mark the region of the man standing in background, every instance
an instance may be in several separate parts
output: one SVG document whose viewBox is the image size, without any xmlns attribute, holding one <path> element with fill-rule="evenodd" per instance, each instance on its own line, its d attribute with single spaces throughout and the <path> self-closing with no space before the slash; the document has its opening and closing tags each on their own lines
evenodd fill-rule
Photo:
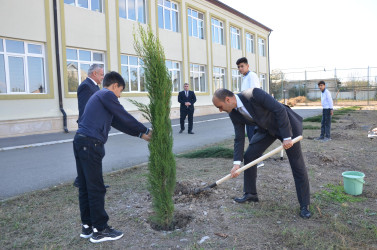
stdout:
<svg viewBox="0 0 377 250">
<path fill-rule="evenodd" d="M 179 133 L 182 133 L 185 129 L 185 119 L 187 115 L 188 117 L 188 134 L 195 134 L 192 132 L 193 126 L 193 122 L 194 104 L 196 101 L 196 97 L 194 92 L 189 90 L 189 84 L 185 82 L 184 87 L 184 91 L 179 92 L 178 98 L 178 102 L 181 104 L 180 107 L 180 125 L 181 129 L 180 129 Z"/>
<path fill-rule="evenodd" d="M 104 72 L 103 65 L 97 64 L 93 64 L 89 67 L 88 72 L 88 76 L 79 86 L 77 92 L 78 102 L 79 114 L 77 122 L 78 124 L 84 112 L 85 107 L 89 99 L 93 94 L 99 90 L 104 77 Z M 77 189 L 79 185 L 78 178 L 77 176 L 73 184 Z"/>
<path fill-rule="evenodd" d="M 260 88 L 260 82 L 258 77 L 257 74 L 249 70 L 249 66 L 248 61 L 246 57 L 243 57 L 238 59 L 236 63 L 239 71 L 243 76 L 241 87 L 241 92 L 247 89 L 254 88 Z M 246 131 L 249 141 L 250 142 L 258 126 L 254 125 L 246 125 Z M 260 167 L 264 166 L 264 162 L 260 162 L 257 167 Z"/>
<path fill-rule="evenodd" d="M 326 85 L 324 81 L 320 81 L 319 83 L 318 81 L 318 86 L 321 91 L 321 102 L 323 109 L 323 113 L 321 123 L 321 132 L 320 136 L 316 140 L 324 141 L 324 142 L 332 140 L 331 139 L 330 133 L 331 127 L 331 117 L 333 114 L 333 102 L 330 91 L 326 89 Z"/>
</svg>

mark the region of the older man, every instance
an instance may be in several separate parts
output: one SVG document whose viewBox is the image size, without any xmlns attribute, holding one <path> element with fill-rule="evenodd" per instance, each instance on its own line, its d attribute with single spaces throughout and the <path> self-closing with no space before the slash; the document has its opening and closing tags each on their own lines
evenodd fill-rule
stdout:
<svg viewBox="0 0 377 250">
<path fill-rule="evenodd" d="M 100 90 L 100 87 L 104 77 L 104 72 L 103 65 L 97 64 L 92 64 L 89 68 L 88 72 L 88 76 L 79 86 L 77 92 L 78 102 L 79 114 L 77 122 L 78 124 L 84 112 L 85 107 L 89 99 L 96 91 Z M 78 177 L 76 177 L 76 178 L 73 185 L 77 188 L 79 186 Z"/>
<path fill-rule="evenodd" d="M 232 92 L 226 89 L 219 89 L 215 92 L 212 100 L 214 105 L 221 111 L 225 111 L 229 114 L 235 130 L 234 157 L 233 167 L 231 171 L 232 177 L 236 177 L 240 174 L 236 173 L 243 159 L 245 165 L 261 156 L 266 149 L 277 139 L 283 142 L 283 146 L 286 151 L 291 167 L 296 187 L 297 196 L 300 206 L 300 211 L 299 215 L 303 218 L 309 218 L 311 214 L 308 209 L 310 201 L 309 181 L 300 143 L 292 144 L 292 137 L 296 137 L 302 134 L 302 118 L 288 107 L 278 102 L 264 91 L 258 88 L 250 88 L 236 95 Z M 256 185 L 257 171 L 256 167 L 248 168 L 244 173 L 244 196 L 234 200 L 240 204 L 248 201 L 259 202 Z M 244 155 L 245 131 L 245 124 L 250 125 L 257 124 L 258 130 L 251 140 L 247 150 Z"/>
</svg>

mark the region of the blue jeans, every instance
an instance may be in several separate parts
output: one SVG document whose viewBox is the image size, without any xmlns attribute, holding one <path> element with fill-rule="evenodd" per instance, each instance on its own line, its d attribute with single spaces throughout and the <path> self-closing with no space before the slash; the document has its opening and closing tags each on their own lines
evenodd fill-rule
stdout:
<svg viewBox="0 0 377 250">
<path fill-rule="evenodd" d="M 332 138 L 330 137 L 331 123 L 331 109 L 323 109 L 323 113 L 321 123 L 321 133 L 320 137 L 323 138 Z"/>
<path fill-rule="evenodd" d="M 105 203 L 105 199 L 104 199 L 106 191 L 104 184 L 102 172 L 102 160 L 105 154 L 104 144 L 95 138 L 87 137 L 76 133 L 73 143 L 73 145 L 79 184 L 79 202 L 81 219 L 82 223 L 94 227 L 100 231 L 107 227 L 107 223 L 109 219 L 104 207 Z"/>
</svg>

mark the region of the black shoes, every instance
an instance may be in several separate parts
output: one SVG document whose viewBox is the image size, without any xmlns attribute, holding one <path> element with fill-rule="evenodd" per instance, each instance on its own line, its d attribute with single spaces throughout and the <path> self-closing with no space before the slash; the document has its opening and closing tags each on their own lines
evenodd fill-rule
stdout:
<svg viewBox="0 0 377 250">
<path fill-rule="evenodd" d="M 182 133 L 184 130 L 181 129 L 179 132 L 180 133 Z"/>
<path fill-rule="evenodd" d="M 93 243 L 97 243 L 107 241 L 112 241 L 120 239 L 124 234 L 121 232 L 114 229 L 109 226 L 106 227 L 106 228 L 101 231 L 99 231 L 95 228 L 93 228 L 93 234 L 90 240 Z"/>
<path fill-rule="evenodd" d="M 93 231 L 92 227 L 85 224 L 83 224 L 82 227 L 82 233 L 80 235 L 81 238 L 85 238 L 86 239 L 91 237 L 93 232 Z"/>
<path fill-rule="evenodd" d="M 300 214 L 299 212 L 300 217 L 304 218 L 305 219 L 309 219 L 311 216 L 311 214 L 309 210 L 308 211 L 308 206 L 303 206 L 301 207 L 300 208 Z"/>
<path fill-rule="evenodd" d="M 189 132 L 187 133 L 189 134 L 193 134 L 195 133 L 191 131 Z"/>
<path fill-rule="evenodd" d="M 243 203 L 248 201 L 248 202 L 252 201 L 255 202 L 259 202 L 259 200 L 257 194 L 254 194 L 246 193 L 242 196 L 244 197 L 236 198 L 233 200 L 239 203 Z"/>
</svg>

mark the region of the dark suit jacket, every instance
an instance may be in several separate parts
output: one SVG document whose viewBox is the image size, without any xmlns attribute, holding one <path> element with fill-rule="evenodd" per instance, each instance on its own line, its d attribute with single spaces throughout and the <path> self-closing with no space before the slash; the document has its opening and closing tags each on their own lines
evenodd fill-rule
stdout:
<svg viewBox="0 0 377 250">
<path fill-rule="evenodd" d="M 78 122 L 79 122 L 84 112 L 85 107 L 89 99 L 93 94 L 99 90 L 100 90 L 97 84 L 96 86 L 93 81 L 91 79 L 87 78 L 79 85 L 77 92 L 78 102 L 79 113 Z"/>
<path fill-rule="evenodd" d="M 234 155 L 234 161 L 242 161 L 243 157 L 245 138 L 245 124 L 258 126 L 259 135 L 253 136 L 252 141 L 264 139 L 263 133 L 267 133 L 281 140 L 290 137 L 295 137 L 302 134 L 302 117 L 289 108 L 289 107 L 278 102 L 270 95 L 261 89 L 257 88 L 249 89 L 237 94 L 247 110 L 254 120 L 254 124 L 245 119 L 239 112 L 234 109 L 229 115 L 234 126 L 235 132 Z"/>
<path fill-rule="evenodd" d="M 189 90 L 188 97 L 186 97 L 185 92 L 186 91 L 180 91 L 178 95 L 178 101 L 181 105 L 180 106 L 181 109 L 185 109 L 188 107 L 185 104 L 185 102 L 190 102 L 191 104 L 192 105 L 187 108 L 191 109 L 194 109 L 194 104 L 196 101 L 196 97 L 194 92 Z"/>
</svg>

